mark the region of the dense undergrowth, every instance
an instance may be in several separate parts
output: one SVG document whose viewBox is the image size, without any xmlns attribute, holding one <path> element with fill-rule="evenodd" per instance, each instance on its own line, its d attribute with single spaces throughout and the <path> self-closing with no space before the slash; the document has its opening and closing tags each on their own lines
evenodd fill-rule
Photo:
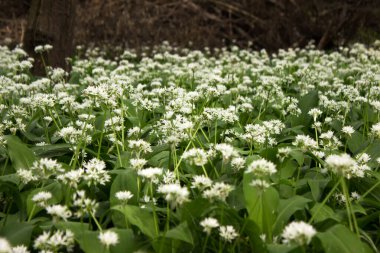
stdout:
<svg viewBox="0 0 380 253">
<path fill-rule="evenodd" d="M 114 59 L 107 59 L 100 49 L 81 51 L 71 59 L 72 71 L 67 73 L 61 69 L 46 67 L 46 77 L 35 77 L 29 73 L 34 62 L 20 49 L 0 48 L 0 252 L 295 252 L 376 252 L 379 246 L 380 182 L 379 166 L 380 162 L 380 48 L 376 43 L 370 49 L 358 44 L 332 52 L 318 51 L 311 45 L 304 49 L 280 50 L 277 54 L 269 55 L 264 51 L 249 51 L 236 48 L 199 51 L 175 48 L 165 44 L 154 49 L 152 56 L 138 56 L 132 51 L 126 51 Z M 35 49 L 44 57 L 50 46 L 42 46 Z"/>
</svg>

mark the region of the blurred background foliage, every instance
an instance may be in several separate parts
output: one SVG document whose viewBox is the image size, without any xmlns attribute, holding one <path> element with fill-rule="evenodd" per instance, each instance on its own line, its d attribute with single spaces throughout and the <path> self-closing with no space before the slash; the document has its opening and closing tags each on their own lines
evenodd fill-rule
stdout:
<svg viewBox="0 0 380 253">
<path fill-rule="evenodd" d="M 320 49 L 327 49 L 354 42 L 370 43 L 374 40 L 380 38 L 380 0 L 237 0 L 233 1 L 227 0 L 74 0 L 75 6 L 75 17 L 73 38 L 74 44 L 85 44 L 94 43 L 100 45 L 119 45 L 138 48 L 159 44 L 165 40 L 177 46 L 189 46 L 193 48 L 216 47 L 233 44 L 245 47 L 250 41 L 253 48 L 258 49 L 264 48 L 270 51 L 293 46 L 303 46 L 313 39 Z M 28 13 L 32 4 L 32 0 L 0 0 L 0 44 L 18 44 L 23 41 L 27 25 Z"/>
</svg>

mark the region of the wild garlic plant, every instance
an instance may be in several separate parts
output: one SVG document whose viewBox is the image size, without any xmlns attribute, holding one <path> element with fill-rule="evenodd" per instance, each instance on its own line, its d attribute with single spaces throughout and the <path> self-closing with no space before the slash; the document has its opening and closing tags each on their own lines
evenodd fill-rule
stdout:
<svg viewBox="0 0 380 253">
<path fill-rule="evenodd" d="M 256 51 L 236 47 L 196 50 L 174 47 L 166 43 L 140 52 L 128 49 L 110 58 L 103 49 L 78 47 L 78 53 L 70 59 L 71 71 L 50 67 L 45 58 L 51 49 L 49 45 L 36 46 L 36 51 L 44 62 L 46 73 L 44 77 L 32 75 L 33 60 L 20 48 L 0 48 L 0 252 L 351 252 L 376 252 L 380 244 L 378 233 L 380 226 L 378 222 L 380 192 L 380 42 L 367 46 L 356 44 L 329 52 L 317 50 L 312 43 L 304 48 L 293 48 L 270 54 L 264 50 Z"/>
</svg>

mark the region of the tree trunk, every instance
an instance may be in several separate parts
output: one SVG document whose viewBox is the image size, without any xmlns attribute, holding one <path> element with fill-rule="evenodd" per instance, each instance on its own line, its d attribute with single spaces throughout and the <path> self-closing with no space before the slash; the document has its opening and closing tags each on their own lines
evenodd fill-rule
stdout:
<svg viewBox="0 0 380 253">
<path fill-rule="evenodd" d="M 35 58 L 35 65 L 33 70 L 35 74 L 44 74 L 44 67 L 40 56 L 34 52 L 34 48 L 39 45 L 51 44 L 54 48 L 48 53 L 43 55 L 47 65 L 54 67 L 60 67 L 69 70 L 65 60 L 66 57 L 72 56 L 74 48 L 73 41 L 73 35 L 75 15 L 75 7 L 78 0 L 32 0 L 31 7 L 30 7 L 24 39 L 24 48 L 29 54 Z"/>
</svg>

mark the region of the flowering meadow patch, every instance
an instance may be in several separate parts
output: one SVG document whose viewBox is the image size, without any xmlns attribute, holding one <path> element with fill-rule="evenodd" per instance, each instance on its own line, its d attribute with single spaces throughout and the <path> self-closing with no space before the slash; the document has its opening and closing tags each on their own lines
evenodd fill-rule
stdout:
<svg viewBox="0 0 380 253">
<path fill-rule="evenodd" d="M 37 77 L 29 74 L 34 62 L 22 49 L 0 48 L 0 252 L 87 252 L 91 253 L 148 252 L 351 252 L 356 253 L 377 252 L 380 245 L 380 172 L 380 42 L 368 47 L 358 44 L 331 52 L 319 51 L 311 44 L 304 49 L 281 50 L 271 55 L 266 52 L 240 49 L 236 47 L 199 51 L 172 47 L 166 44 L 153 48 L 151 52 L 138 55 L 132 50 L 127 50 L 112 58 L 107 58 L 105 52 L 97 48 L 79 51 L 70 61 L 72 72 L 46 66 L 46 77 Z M 42 56 L 51 47 L 41 46 L 35 49 Z"/>
</svg>

